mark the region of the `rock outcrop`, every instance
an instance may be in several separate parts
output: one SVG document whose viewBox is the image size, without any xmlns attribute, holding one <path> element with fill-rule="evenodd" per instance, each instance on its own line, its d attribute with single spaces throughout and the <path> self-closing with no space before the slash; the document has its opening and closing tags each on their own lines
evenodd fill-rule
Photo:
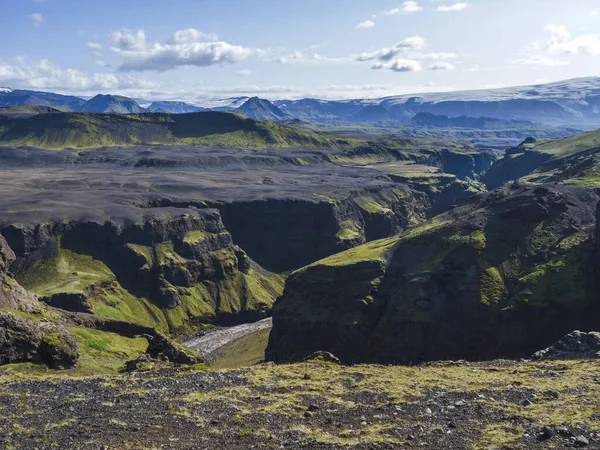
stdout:
<svg viewBox="0 0 600 450">
<path fill-rule="evenodd" d="M 74 337 L 64 328 L 48 322 L 39 323 L 19 318 L 12 314 L 6 313 L 0 313 L 0 365 L 14 363 L 28 362 L 43 363 L 54 369 L 68 369 L 75 365 L 79 357 L 77 343 Z"/>
<path fill-rule="evenodd" d="M 9 272 L 9 268 L 16 258 L 15 254 L 8 245 L 4 238 L 0 235 L 0 308 L 31 310 L 37 306 L 38 302 L 37 298 L 32 294 L 28 292 L 17 283 Z"/>
<path fill-rule="evenodd" d="M 531 359 L 536 361 L 545 360 L 562 360 L 585 359 L 595 359 L 600 358 L 600 332 L 591 332 L 587 333 L 579 331 L 574 331 L 549 347 L 539 351 L 532 355 Z"/>
<path fill-rule="evenodd" d="M 395 238 L 373 242 L 323 260 L 295 272 L 288 278 L 284 293 L 273 308 L 273 326 L 266 357 L 275 361 L 299 360 L 318 350 L 330 351 L 345 362 L 409 363 L 442 359 L 479 359 L 526 356 L 556 340 L 573 329 L 592 329 L 600 318 L 600 308 L 595 280 L 596 254 L 593 232 L 598 195 L 593 191 L 581 188 L 513 185 L 476 197 L 463 207 L 455 208 Z"/>
</svg>

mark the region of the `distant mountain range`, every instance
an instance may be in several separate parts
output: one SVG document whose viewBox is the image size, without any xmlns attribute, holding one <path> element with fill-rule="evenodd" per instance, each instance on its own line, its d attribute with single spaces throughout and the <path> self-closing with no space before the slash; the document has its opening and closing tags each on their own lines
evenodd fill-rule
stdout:
<svg viewBox="0 0 600 450">
<path fill-rule="evenodd" d="M 409 126 L 440 128 L 460 128 L 490 130 L 498 130 L 518 128 L 530 128 L 536 125 L 532 122 L 523 120 L 505 120 L 487 117 L 469 117 L 465 116 L 455 117 L 450 117 L 443 115 L 436 115 L 429 113 L 421 112 L 414 116 L 408 123 Z"/>
<path fill-rule="evenodd" d="M 195 106 L 184 102 L 168 101 L 158 101 L 156 102 L 152 102 L 148 108 L 148 111 L 152 112 L 171 113 L 176 114 L 191 113 L 198 112 L 207 111 L 207 109 L 202 107 Z"/>
<path fill-rule="evenodd" d="M 211 101 L 201 106 L 169 101 L 152 102 L 147 109 L 142 108 L 135 100 L 125 97 L 109 95 L 99 95 L 87 101 L 81 98 L 51 93 L 0 88 L 0 107 L 32 105 L 56 107 L 73 111 L 126 113 L 153 112 L 186 113 L 202 111 L 207 109 L 219 111 L 230 110 L 241 112 L 251 118 L 270 121 L 286 121 L 297 119 L 308 122 L 382 123 L 396 125 L 413 120 L 431 122 L 431 117 L 420 115 L 425 113 L 435 116 L 443 116 L 465 122 L 465 118 L 485 119 L 489 127 L 491 123 L 490 118 L 511 123 L 512 128 L 522 121 L 549 126 L 564 126 L 582 129 L 594 129 L 600 125 L 600 77 L 589 77 L 539 85 L 498 89 L 392 96 L 379 99 L 363 99 L 340 101 L 310 99 L 269 101 L 257 98 L 240 97 Z"/>
</svg>

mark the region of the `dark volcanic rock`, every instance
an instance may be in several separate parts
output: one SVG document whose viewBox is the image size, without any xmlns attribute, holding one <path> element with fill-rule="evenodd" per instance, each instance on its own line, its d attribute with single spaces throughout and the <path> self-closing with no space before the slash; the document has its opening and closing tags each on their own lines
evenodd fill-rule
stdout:
<svg viewBox="0 0 600 450">
<path fill-rule="evenodd" d="M 13 363 L 30 362 L 44 363 L 53 368 L 64 369 L 74 367 L 79 357 L 76 340 L 65 328 L 49 323 L 38 323 L 18 318 L 12 314 L 0 313 L 0 365 Z"/>
<path fill-rule="evenodd" d="M 15 261 L 16 257 L 4 238 L 0 235 L 0 308 L 4 308 L 30 310 L 36 307 L 38 303 L 37 298 L 32 294 L 28 292 L 19 285 L 8 271 L 9 267 Z"/>
<path fill-rule="evenodd" d="M 316 350 L 331 351 L 344 362 L 410 363 L 438 359 L 479 359 L 526 356 L 558 339 L 573 329 L 594 329 L 600 319 L 600 308 L 595 280 L 596 252 L 592 235 L 598 198 L 592 189 L 514 185 L 473 198 L 467 205 L 453 209 L 395 239 L 371 243 L 332 257 L 295 272 L 289 277 L 283 296 L 274 306 L 272 331 L 267 352 L 268 359 L 276 361 L 300 360 Z"/>
<path fill-rule="evenodd" d="M 592 332 L 586 333 L 578 331 L 573 331 L 551 346 L 535 353 L 531 358 L 533 360 L 558 360 L 587 359 L 600 358 L 600 333 L 596 332 Z"/>
</svg>

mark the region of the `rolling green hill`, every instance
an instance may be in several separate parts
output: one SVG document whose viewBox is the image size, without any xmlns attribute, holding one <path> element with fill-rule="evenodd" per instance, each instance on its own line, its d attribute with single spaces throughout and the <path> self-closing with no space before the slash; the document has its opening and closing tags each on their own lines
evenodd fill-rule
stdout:
<svg viewBox="0 0 600 450">
<path fill-rule="evenodd" d="M 123 115 L 92 113 L 66 113 L 40 114 L 25 118 L 5 117 L 0 116 L 0 145 L 13 146 L 29 146 L 47 149 L 59 150 L 68 148 L 87 149 L 106 147 L 146 144 L 184 145 L 254 148 L 277 147 L 331 148 L 349 146 L 353 140 L 335 137 L 328 134 L 309 131 L 290 126 L 262 122 L 246 118 L 240 114 L 228 112 L 203 112 L 177 115 L 171 114 L 135 114 Z"/>
</svg>

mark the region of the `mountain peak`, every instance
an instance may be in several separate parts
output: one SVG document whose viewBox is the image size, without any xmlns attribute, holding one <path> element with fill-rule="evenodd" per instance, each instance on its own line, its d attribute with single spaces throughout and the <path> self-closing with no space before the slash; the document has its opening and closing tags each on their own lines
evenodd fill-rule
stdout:
<svg viewBox="0 0 600 450">
<path fill-rule="evenodd" d="M 125 114 L 146 112 L 135 100 L 127 97 L 116 95 L 109 95 L 98 94 L 80 107 L 78 111 L 85 112 L 110 113 Z"/>
<path fill-rule="evenodd" d="M 245 115 L 246 117 L 258 120 L 273 121 L 280 121 L 289 119 L 291 117 L 285 113 L 278 107 L 269 101 L 258 97 L 253 97 L 248 99 L 245 103 L 238 108 L 237 111 Z"/>
</svg>

